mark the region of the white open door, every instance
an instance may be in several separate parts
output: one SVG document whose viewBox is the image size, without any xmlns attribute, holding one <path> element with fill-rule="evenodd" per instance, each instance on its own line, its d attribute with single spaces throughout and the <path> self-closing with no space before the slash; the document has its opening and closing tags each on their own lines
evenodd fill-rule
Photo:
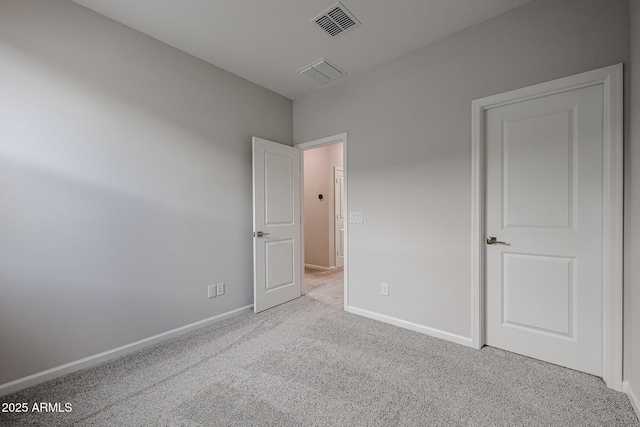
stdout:
<svg viewBox="0 0 640 427">
<path fill-rule="evenodd" d="M 252 143 L 253 151 L 253 209 L 254 287 L 254 313 L 259 312 L 299 297 L 301 293 L 301 262 L 300 257 L 301 229 L 300 206 L 300 150 L 292 147 L 259 138 L 253 137 Z"/>
</svg>

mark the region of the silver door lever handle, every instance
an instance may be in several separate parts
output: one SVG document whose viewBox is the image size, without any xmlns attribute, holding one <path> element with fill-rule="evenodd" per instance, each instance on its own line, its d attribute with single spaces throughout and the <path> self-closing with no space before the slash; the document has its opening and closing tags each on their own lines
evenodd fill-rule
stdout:
<svg viewBox="0 0 640 427">
<path fill-rule="evenodd" d="M 255 237 L 261 237 L 271 234 L 269 233 L 265 233 L 261 231 L 257 231 L 259 232 L 254 232 L 253 235 Z"/>
<path fill-rule="evenodd" d="M 510 246 L 510 244 L 502 241 L 497 241 L 497 238 L 495 237 L 489 237 L 487 240 L 487 244 L 489 245 L 493 245 L 500 244 Z"/>
</svg>

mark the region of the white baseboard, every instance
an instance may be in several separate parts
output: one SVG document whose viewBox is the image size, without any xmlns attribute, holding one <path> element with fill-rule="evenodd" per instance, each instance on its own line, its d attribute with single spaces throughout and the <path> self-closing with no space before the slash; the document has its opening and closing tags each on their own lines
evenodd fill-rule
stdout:
<svg viewBox="0 0 640 427">
<path fill-rule="evenodd" d="M 305 268 L 307 268 L 317 270 L 327 270 L 325 271 L 332 270 L 336 270 L 336 266 L 330 267 L 317 266 L 315 265 L 309 264 L 305 264 Z"/>
<path fill-rule="evenodd" d="M 636 394 L 632 388 L 631 384 L 627 381 L 623 381 L 622 386 L 623 391 L 626 393 L 637 416 L 640 420 L 640 402 L 639 395 Z"/>
<path fill-rule="evenodd" d="M 209 318 L 153 336 L 110 350 L 56 367 L 0 385 L 0 397 L 50 380 L 76 371 L 97 365 L 106 361 L 114 359 L 134 352 L 141 349 L 178 336 L 250 311 L 253 305 L 244 307 Z"/>
<path fill-rule="evenodd" d="M 403 320 L 389 316 L 384 315 L 366 310 L 360 309 L 349 305 L 345 310 L 351 313 L 383 322 L 418 332 L 437 338 L 449 341 L 466 346 L 472 347 L 472 341 L 470 337 L 466 337 L 439 330 Z"/>
</svg>

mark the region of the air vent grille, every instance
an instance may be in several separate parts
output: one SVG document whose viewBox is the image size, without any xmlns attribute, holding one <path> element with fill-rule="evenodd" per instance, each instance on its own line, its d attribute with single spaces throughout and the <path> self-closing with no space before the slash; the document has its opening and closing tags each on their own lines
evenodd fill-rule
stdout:
<svg viewBox="0 0 640 427">
<path fill-rule="evenodd" d="M 355 20 L 349 17 L 340 7 L 336 7 L 328 13 L 328 16 L 336 22 L 339 26 L 345 30 L 348 29 L 356 24 Z"/>
<path fill-rule="evenodd" d="M 324 15 L 316 20 L 316 23 L 332 37 L 337 35 L 343 32 L 344 30 L 326 15 Z"/>
<path fill-rule="evenodd" d="M 328 61 L 324 58 L 323 58 L 299 70 L 300 73 L 312 78 L 321 84 L 323 84 L 346 74 L 347 73 Z"/>
<path fill-rule="evenodd" d="M 357 26 L 361 23 L 340 3 L 337 3 L 311 21 L 314 22 L 332 37 L 336 37 Z"/>
</svg>

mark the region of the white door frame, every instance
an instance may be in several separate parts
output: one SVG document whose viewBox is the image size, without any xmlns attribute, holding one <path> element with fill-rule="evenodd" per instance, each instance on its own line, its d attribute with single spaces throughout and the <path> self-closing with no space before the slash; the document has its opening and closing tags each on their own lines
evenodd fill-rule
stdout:
<svg viewBox="0 0 640 427">
<path fill-rule="evenodd" d="M 622 241 L 623 209 L 623 64 L 611 66 L 548 82 L 472 101 L 472 161 L 471 284 L 471 319 L 472 347 L 479 349 L 485 344 L 485 319 L 484 306 L 485 273 L 484 268 L 486 246 L 484 225 L 485 199 L 485 110 L 524 100 L 591 86 L 602 85 L 604 96 L 603 202 L 603 350 L 603 379 L 609 388 L 622 392 L 623 296 Z"/>
<path fill-rule="evenodd" d="M 294 144 L 295 147 L 303 151 L 337 143 L 342 142 L 343 156 L 344 190 L 344 207 L 345 213 L 348 212 L 348 188 L 347 145 L 347 132 L 311 141 Z M 344 283 L 344 309 L 346 310 L 348 306 L 348 223 L 345 219 L 344 230 L 344 265 L 343 269 Z M 303 231 L 301 245 L 301 257 L 302 263 L 301 267 L 304 273 L 304 255 L 305 237 Z M 304 193 L 301 197 L 302 204 L 301 208 L 302 230 L 304 230 Z M 302 161 L 301 184 L 301 192 L 304 192 L 304 161 Z M 307 290 L 304 281 L 304 274 L 303 275 L 303 286 L 302 293 L 305 294 Z"/>
<path fill-rule="evenodd" d="M 333 211 L 332 220 L 333 240 L 334 242 L 332 250 L 332 255 L 335 268 L 338 268 L 338 249 L 340 240 L 339 238 L 340 234 L 337 226 L 336 207 L 336 178 L 339 170 L 342 174 L 343 179 L 340 204 L 344 216 L 344 168 L 340 167 L 334 166 L 332 171 L 333 185 Z M 344 244 L 342 250 L 342 258 L 343 263 L 342 268 L 344 267 Z M 342 227 L 343 231 L 343 242 L 344 240 L 344 224 L 346 222 L 343 215 L 343 223 Z"/>
</svg>

